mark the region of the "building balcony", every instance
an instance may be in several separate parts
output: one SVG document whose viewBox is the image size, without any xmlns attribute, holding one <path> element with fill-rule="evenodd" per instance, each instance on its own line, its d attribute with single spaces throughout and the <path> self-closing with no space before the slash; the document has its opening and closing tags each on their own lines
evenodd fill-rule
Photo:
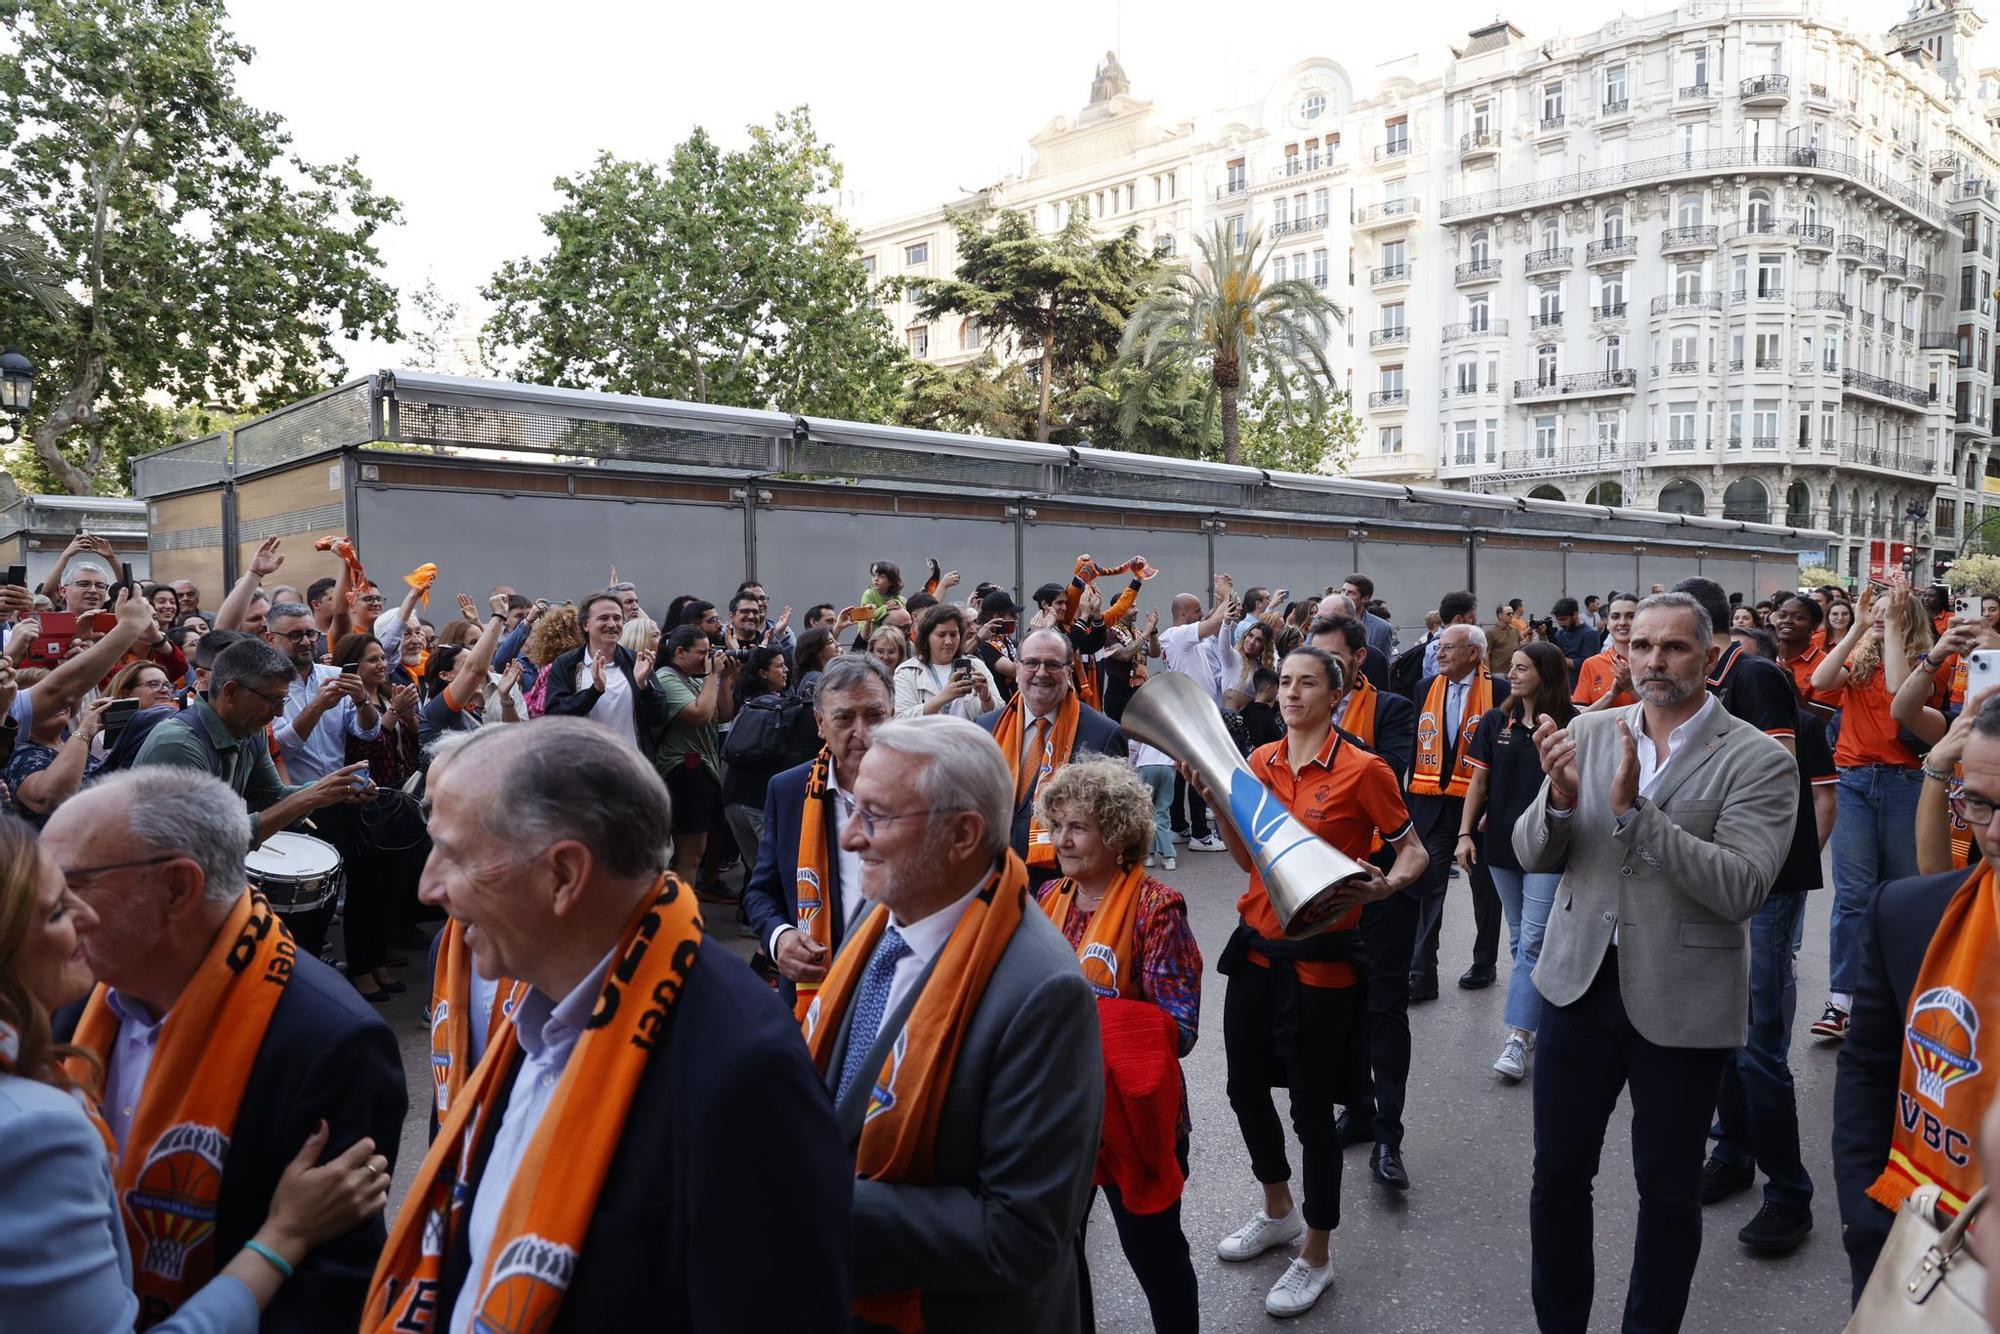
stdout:
<svg viewBox="0 0 2000 1334">
<path fill-rule="evenodd" d="M 1539 133 L 1552 133 L 1566 130 L 1566 116 L 1561 112 L 1557 112 L 1551 115 L 1546 115 L 1540 118 L 1537 127 Z"/>
<path fill-rule="evenodd" d="M 1590 242 L 1586 245 L 1586 265 L 1591 267 L 1628 263 L 1636 257 L 1638 243 L 1636 235 L 1625 235 L 1614 238 L 1602 239 Z"/>
<path fill-rule="evenodd" d="M 1837 313 L 1843 316 L 1852 316 L 1852 307 L 1837 289 L 1816 289 L 1798 293 L 1797 309 L 1802 312 L 1824 311 Z"/>
<path fill-rule="evenodd" d="M 1714 250 L 1717 246 L 1719 229 L 1715 224 L 1668 228 L 1661 234 L 1660 253 L 1664 255 Z"/>
<path fill-rule="evenodd" d="M 1563 324 L 1563 314 L 1560 310 L 1554 312 L 1537 314 L 1530 317 L 1528 327 L 1531 334 L 1547 331 L 1559 330 Z"/>
<path fill-rule="evenodd" d="M 1501 387 L 1500 383 L 1496 381 L 1483 384 L 1475 383 L 1454 383 L 1441 389 L 1441 401 L 1461 400 L 1499 394 Z"/>
<path fill-rule="evenodd" d="M 1939 470 L 1937 461 L 1915 450 L 1905 451 L 1891 447 L 1869 446 L 1844 441 L 1839 444 L 1838 457 L 1841 463 L 1885 469 L 1925 477 L 1936 476 Z"/>
<path fill-rule="evenodd" d="M 1222 185 L 1215 188 L 1214 197 L 1218 202 L 1248 195 L 1248 184 L 1246 179 L 1239 175 L 1232 177 Z"/>
<path fill-rule="evenodd" d="M 1715 96 L 1710 84 L 1703 82 L 1679 86 L 1677 100 L 1682 103 L 1688 103 L 1712 100 Z"/>
<path fill-rule="evenodd" d="M 1831 252 L 1834 245 L 1835 231 L 1830 225 L 1800 223 L 1797 229 L 1798 238 L 1802 249 L 1824 252 Z"/>
<path fill-rule="evenodd" d="M 1723 233 L 1729 241 L 1747 241 L 1768 242 L 1780 239 L 1796 239 L 1800 224 L 1795 220 L 1760 216 L 1738 220 L 1729 224 Z"/>
<path fill-rule="evenodd" d="M 1628 367 L 1616 370 L 1598 371 L 1544 378 L 1517 378 L 1512 389 L 1515 401 L 1557 398 L 1578 398 L 1632 393 L 1636 386 L 1636 373 Z"/>
<path fill-rule="evenodd" d="M 1959 154 L 1951 150 L 1939 150 L 1932 153 L 1929 159 L 1929 170 L 1933 180 L 1943 180 L 1958 175 L 1967 164 Z"/>
<path fill-rule="evenodd" d="M 1508 322 L 1502 319 L 1479 322 L 1456 323 L 1444 326 L 1441 331 L 1441 342 L 1450 343 L 1485 338 L 1505 338 L 1508 334 Z"/>
<path fill-rule="evenodd" d="M 1902 278 L 1902 285 L 1920 291 L 1927 287 L 1930 277 L 1928 270 L 1911 264 Z"/>
<path fill-rule="evenodd" d="M 1377 289 L 1407 284 L 1409 280 L 1409 267 L 1406 263 L 1376 267 L 1370 270 L 1370 286 Z"/>
<path fill-rule="evenodd" d="M 1774 73 L 1742 79 L 1739 84 L 1739 100 L 1744 107 L 1783 105 L 1789 98 L 1789 79 L 1786 75 Z"/>
<path fill-rule="evenodd" d="M 1760 172 L 1800 176 L 1860 186 L 1912 220 L 1937 229 L 1946 226 L 1947 210 L 1924 192 L 1851 155 L 1816 149 L 1771 145 L 1674 153 L 1446 199 L 1440 207 L 1440 217 L 1448 219 L 1521 211 L 1569 198 L 1606 195 L 1644 184 Z"/>
<path fill-rule="evenodd" d="M 1486 465 L 1501 472 L 1526 474 L 1536 477 L 1622 471 L 1626 467 L 1643 461 L 1646 446 L 1636 441 L 1615 441 L 1593 442 L 1502 450 L 1497 464 Z"/>
<path fill-rule="evenodd" d="M 1462 135 L 1459 142 L 1459 149 L 1462 162 L 1493 156 L 1499 152 L 1499 136 L 1491 130 L 1469 132 Z"/>
<path fill-rule="evenodd" d="M 1333 153 L 1313 152 L 1292 157 L 1271 171 L 1269 178 L 1270 183 L 1285 183 L 1331 173 L 1343 165 Z"/>
<path fill-rule="evenodd" d="M 1926 331 L 1921 334 L 1919 342 L 1922 349 L 1929 351 L 1941 350 L 1949 352 L 1956 356 L 1958 348 L 1958 340 L 1955 330 Z"/>
<path fill-rule="evenodd" d="M 1366 206 L 1357 212 L 1353 225 L 1356 230 L 1373 229 L 1407 224 L 1415 220 L 1420 211 L 1420 201 L 1413 197 L 1376 203 Z"/>
<path fill-rule="evenodd" d="M 1622 301 L 1599 304 L 1590 308 L 1591 318 L 1595 320 L 1622 320 L 1626 318 L 1627 312 L 1627 304 Z"/>
<path fill-rule="evenodd" d="M 1837 238 L 1836 252 L 1841 259 L 1858 261 L 1867 255 L 1869 247 L 1865 238 L 1850 234 L 1842 234 Z"/>
<path fill-rule="evenodd" d="M 1370 335 L 1370 347 L 1378 349 L 1409 346 L 1410 338 L 1408 326 L 1395 326 L 1372 331 Z"/>
<path fill-rule="evenodd" d="M 1781 444 L 1781 436 L 1755 436 L 1747 437 L 1733 436 L 1728 438 L 1727 448 L 1731 450 L 1743 450 L 1746 446 L 1752 451 L 1775 452 Z"/>
<path fill-rule="evenodd" d="M 1885 272 L 1888 276 L 1900 280 L 1907 276 L 1909 268 L 1906 256 L 1886 256 Z"/>
<path fill-rule="evenodd" d="M 1651 367 L 1650 378 L 1657 379 L 1663 376 L 1674 377 L 1701 374 L 1705 366 L 1699 359 L 1690 361 L 1672 361 Z M 1707 370 L 1712 373 L 1714 369 L 1713 363 L 1708 363 Z"/>
<path fill-rule="evenodd" d="M 1601 108 L 1601 117 L 1608 119 L 1628 115 L 1630 111 L 1630 103 L 1628 98 L 1607 99 L 1603 102 Z"/>
<path fill-rule="evenodd" d="M 1783 302 L 1786 298 L 1786 292 L 1782 287 L 1765 287 L 1748 290 L 1738 289 L 1731 294 L 1731 305 L 1741 305 L 1753 302 L 1762 303 Z"/>
<path fill-rule="evenodd" d="M 1859 258 L 1859 269 L 1864 272 L 1872 269 L 1879 273 L 1887 269 L 1889 258 L 1885 247 L 1869 246 Z"/>
<path fill-rule="evenodd" d="M 1455 285 L 1461 288 L 1499 281 L 1501 274 L 1501 263 L 1497 258 L 1464 262 L 1457 265 L 1454 271 Z"/>
<path fill-rule="evenodd" d="M 1406 138 L 1399 140 L 1395 140 L 1376 146 L 1373 150 L 1372 159 L 1376 164 L 1406 158 L 1411 154 L 1412 142 Z"/>
<path fill-rule="evenodd" d="M 1542 273 L 1564 272 L 1573 267 L 1574 248 L 1565 246 L 1531 252 L 1523 258 L 1523 272 L 1527 275 Z"/>
<path fill-rule="evenodd" d="M 1721 293 L 1697 291 L 1659 296 L 1652 299 L 1649 312 L 1655 316 L 1680 311 L 1719 311 L 1722 307 Z"/>
<path fill-rule="evenodd" d="M 1865 398 L 1907 411 L 1926 412 L 1935 404 L 1935 397 L 1930 390 L 1903 384 L 1851 368 L 1842 372 L 1843 389 L 1852 395 Z"/>
<path fill-rule="evenodd" d="M 1877 325 L 1877 313 L 1864 310 L 1860 316 L 1860 325 L 1865 330 L 1873 330 Z"/>
<path fill-rule="evenodd" d="M 2000 192 L 1992 183 L 1976 178 L 1964 178 L 1954 183 L 1947 195 L 1952 202 L 1976 202 L 1982 200 L 1989 203 L 2000 203 Z"/>
<path fill-rule="evenodd" d="M 1368 405 L 1371 410 L 1401 410 L 1407 408 L 1408 404 L 1407 390 L 1402 389 L 1372 391 L 1368 396 Z"/>
<path fill-rule="evenodd" d="M 1328 223 L 1328 215 L 1323 213 L 1313 215 L 1302 216 L 1286 221 L 1275 222 L 1270 229 L 1270 235 L 1274 237 L 1311 234 L 1324 230 Z"/>
</svg>

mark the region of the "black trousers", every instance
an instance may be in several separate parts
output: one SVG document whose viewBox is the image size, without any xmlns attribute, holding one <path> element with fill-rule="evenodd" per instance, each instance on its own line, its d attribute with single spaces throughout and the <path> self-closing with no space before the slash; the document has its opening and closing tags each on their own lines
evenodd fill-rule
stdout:
<svg viewBox="0 0 2000 1334">
<path fill-rule="evenodd" d="M 1210 831 L 1207 808 L 1198 791 L 1188 786 L 1184 777 L 1176 771 L 1174 796 L 1169 825 L 1177 832 L 1189 832 L 1193 838 L 1202 839 L 1209 837 Z"/>
<path fill-rule="evenodd" d="M 1346 1046 L 1346 1070 L 1342 1081 L 1343 1097 L 1351 1118 L 1373 1123 L 1376 1142 L 1400 1148 L 1404 1136 L 1403 1117 L 1412 1046 L 1409 1019 L 1409 964 L 1421 909 L 1418 899 L 1401 892 L 1364 907 L 1360 923 L 1362 955 L 1356 966 L 1363 975 L 1364 1032 Z"/>
<path fill-rule="evenodd" d="M 1461 813 L 1457 802 L 1435 822 L 1422 841 L 1431 860 L 1421 884 L 1423 901 L 1422 934 L 1409 965 L 1410 986 L 1436 984 L 1442 918 L 1445 911 Z M 1484 860 L 1475 863 L 1469 878 L 1475 926 L 1473 966 L 1491 972 L 1496 969 L 1502 912 L 1497 890 Z"/>
<path fill-rule="evenodd" d="M 1543 1334 L 1585 1334 L 1593 1301 L 1593 1186 L 1605 1133 L 1622 1088 L 1631 1086 L 1633 1167 L 1641 1203 L 1621 1329 L 1627 1334 L 1656 1334 L 1680 1329 L 1701 1245 L 1700 1181 L 1709 1123 L 1730 1049 L 1667 1048 L 1647 1041 L 1633 1029 L 1623 1004 L 1614 947 L 1585 995 L 1569 1006 L 1543 1005 L 1533 1076 L 1535 1153 L 1530 1204 L 1532 1296 Z"/>
<path fill-rule="evenodd" d="M 1338 1227 L 1341 1153 L 1335 1129 L 1335 1106 L 1350 1044 L 1359 1040 L 1360 988 L 1300 987 L 1297 1025 L 1299 1058 L 1285 1061 L 1276 1054 L 1276 989 L 1269 969 L 1248 962 L 1230 979 L 1225 997 L 1224 1030 L 1228 1093 L 1258 1182 L 1268 1185 L 1289 1181 L 1291 1174 L 1285 1137 L 1271 1091 L 1274 1086 L 1289 1087 L 1292 1125 L 1303 1150 L 1302 1204 L 1306 1226 L 1329 1231 Z"/>
<path fill-rule="evenodd" d="M 1152 1214 L 1133 1214 L 1126 1210 L 1117 1185 L 1102 1186 L 1124 1254 L 1145 1294 L 1156 1334 L 1195 1334 L 1199 1330 L 1198 1285 L 1181 1219 L 1181 1202 L 1177 1199 L 1168 1209 Z M 1080 1229 L 1076 1246 L 1084 1330 L 1094 1330 L 1094 1308 L 1085 1242 L 1089 1215 Z M 1182 1138 L 1175 1148 L 1184 1175 L 1188 1165 L 1188 1141 Z"/>
</svg>

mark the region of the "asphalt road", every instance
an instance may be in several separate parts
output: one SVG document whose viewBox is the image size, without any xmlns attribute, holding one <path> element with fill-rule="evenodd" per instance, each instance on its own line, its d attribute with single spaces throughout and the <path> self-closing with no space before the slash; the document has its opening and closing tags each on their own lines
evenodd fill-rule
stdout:
<svg viewBox="0 0 2000 1334">
<path fill-rule="evenodd" d="M 1532 1332 L 1527 1207 L 1532 1161 L 1531 1090 L 1501 1083 L 1489 1071 L 1504 1036 L 1502 987 L 1463 992 L 1452 983 L 1471 959 L 1471 911 L 1463 880 L 1453 880 L 1442 949 L 1443 996 L 1412 1009 L 1413 1053 L 1404 1149 L 1413 1189 L 1401 1196 L 1375 1183 L 1359 1146 L 1346 1154 L 1341 1224 L 1332 1241 L 1337 1283 L 1310 1314 L 1282 1323 L 1263 1312 L 1263 1296 L 1292 1258 L 1281 1250 L 1244 1265 L 1220 1262 L 1213 1248 L 1262 1202 L 1225 1095 L 1220 1016 L 1225 981 L 1211 969 L 1235 922 L 1233 904 L 1245 880 L 1223 853 L 1182 853 L 1177 871 L 1161 876 L 1185 895 L 1206 963 L 1204 1033 L 1185 1063 L 1195 1132 L 1182 1215 L 1200 1285 L 1202 1328 L 1235 1332 L 1289 1324 L 1302 1329 L 1400 1334 L 1437 1331 Z M 1847 1317 L 1848 1268 L 1841 1248 L 1828 1151 L 1835 1051 L 1814 1044 L 1805 1031 L 1825 997 L 1828 893 L 1814 893 L 1802 955 L 1793 1059 L 1807 1166 L 1817 1186 L 1814 1235 L 1798 1253 L 1776 1261 L 1752 1256 L 1734 1238 L 1761 1202 L 1761 1187 L 1708 1210 L 1702 1255 L 1684 1328 L 1688 1331 L 1755 1331 L 1759 1334 L 1820 1334 L 1841 1329 Z M 1631 1172 L 1629 1105 L 1623 1099 L 1607 1135 L 1597 1193 L 1595 1330 L 1617 1329 L 1637 1216 Z M 425 1150 L 428 1049 L 419 1006 L 424 972 L 420 955 L 404 975 L 411 990 L 383 1007 L 401 1040 L 413 1106 L 398 1163 L 395 1199 L 399 1203 Z M 1150 1331 L 1147 1309 L 1101 1201 L 1090 1218 L 1089 1251 L 1099 1331 Z M 750 943 L 724 927 L 724 936 L 747 957 Z"/>
</svg>

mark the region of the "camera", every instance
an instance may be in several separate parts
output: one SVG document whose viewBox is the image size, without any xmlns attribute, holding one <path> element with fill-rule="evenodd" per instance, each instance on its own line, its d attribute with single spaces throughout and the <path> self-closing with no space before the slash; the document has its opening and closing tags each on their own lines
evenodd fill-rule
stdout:
<svg viewBox="0 0 2000 1334">
<path fill-rule="evenodd" d="M 1546 640 L 1552 637 L 1555 629 L 1555 623 L 1553 617 L 1545 617 L 1543 618 L 1530 618 L 1530 628 Z"/>
<path fill-rule="evenodd" d="M 741 663 L 746 663 L 751 657 L 755 650 L 737 649 L 722 649 L 717 651 L 719 656 Z"/>
</svg>

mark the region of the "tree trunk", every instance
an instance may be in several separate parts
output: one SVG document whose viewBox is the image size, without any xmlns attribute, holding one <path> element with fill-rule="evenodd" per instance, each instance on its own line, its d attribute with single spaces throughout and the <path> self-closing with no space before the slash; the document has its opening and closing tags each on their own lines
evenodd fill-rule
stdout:
<svg viewBox="0 0 2000 1334">
<path fill-rule="evenodd" d="M 93 414 L 91 409 L 102 381 L 103 363 L 97 354 L 87 353 L 67 390 L 30 434 L 35 456 L 54 476 L 68 494 L 79 496 L 91 494 L 95 470 L 102 460 L 104 446 L 99 442 L 90 445 L 81 468 L 64 456 L 60 447 L 62 437 L 77 426 L 89 427 Z"/>
<path fill-rule="evenodd" d="M 1234 382 L 1219 386 L 1220 407 L 1225 464 L 1236 465 L 1240 460 L 1240 431 L 1238 415 L 1238 391 Z"/>
<path fill-rule="evenodd" d="M 1053 346 L 1055 331 L 1055 314 L 1051 310 L 1042 338 L 1041 372 L 1039 376 L 1039 397 L 1037 417 L 1037 441 L 1047 443 L 1051 433 L 1050 423 L 1052 398 Z"/>
</svg>

